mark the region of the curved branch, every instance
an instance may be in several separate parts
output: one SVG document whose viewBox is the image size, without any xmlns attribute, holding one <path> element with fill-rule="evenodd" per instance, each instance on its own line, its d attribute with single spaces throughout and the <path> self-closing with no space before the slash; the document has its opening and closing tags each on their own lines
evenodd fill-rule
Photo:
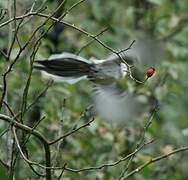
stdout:
<svg viewBox="0 0 188 180">
<path fill-rule="evenodd" d="M 180 152 L 186 151 L 188 150 L 188 146 L 186 146 L 181 148 L 180 148 L 173 151 L 167 154 L 162 155 L 151 159 L 146 162 L 145 163 L 134 170 L 132 171 L 127 175 L 122 179 L 125 179 L 130 178 L 130 177 L 139 172 L 143 169 L 151 164 L 161 160 L 167 158 L 172 155 Z"/>
<path fill-rule="evenodd" d="M 83 34 L 87 35 L 86 36 L 91 38 L 96 41 L 105 48 L 113 53 L 114 53 L 120 57 L 120 59 L 122 59 L 119 54 L 130 49 L 134 43 L 135 41 L 135 40 L 130 44 L 128 48 L 118 51 L 115 50 L 97 38 L 97 36 L 90 33 L 78 27 L 73 24 L 67 22 L 57 18 L 53 17 L 50 15 L 45 14 L 37 12 L 30 12 L 21 16 L 18 16 L 14 18 L 12 18 L 5 22 L 1 24 L 0 23 L 0 28 L 10 23 L 15 20 L 23 19 L 31 16 L 37 16 L 50 19 L 56 22 L 59 22 L 63 24 L 68 27 L 72 28 L 82 33 Z M 126 64 L 128 65 L 127 62 Z"/>
<path fill-rule="evenodd" d="M 50 147 L 48 142 L 44 136 L 39 132 L 29 127 L 14 120 L 14 118 L 9 118 L 11 117 L 1 114 L 0 115 L 0 119 L 5 121 L 24 131 L 33 135 L 39 139 L 43 145 L 44 146 L 45 154 L 46 166 L 44 166 L 40 165 L 40 166 L 41 167 L 46 169 L 46 176 L 48 180 L 52 179 L 51 178 L 51 168 L 46 168 L 47 167 L 51 167 L 51 158 Z M 39 165 L 38 163 L 35 163 L 35 165 Z"/>
<path fill-rule="evenodd" d="M 79 127 L 65 134 L 50 142 L 49 141 L 49 145 L 55 144 L 56 143 L 62 139 L 63 139 L 78 131 L 83 128 L 90 125 L 95 119 L 96 118 L 92 118 L 91 120 Z"/>
</svg>

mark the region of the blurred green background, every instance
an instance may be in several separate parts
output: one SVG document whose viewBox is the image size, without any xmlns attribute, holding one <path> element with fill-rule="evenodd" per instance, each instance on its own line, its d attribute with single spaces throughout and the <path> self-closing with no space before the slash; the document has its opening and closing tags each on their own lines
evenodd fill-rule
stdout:
<svg viewBox="0 0 188 180">
<path fill-rule="evenodd" d="M 52 161 L 54 166 L 62 166 L 65 161 L 68 167 L 79 169 L 86 167 L 95 166 L 115 161 L 124 156 L 134 151 L 153 106 L 157 105 L 157 111 L 146 133 L 146 139 L 155 139 L 155 141 L 139 152 L 130 164 L 128 172 L 142 164 L 151 157 L 167 153 L 176 148 L 187 145 L 188 131 L 188 98 L 187 94 L 188 88 L 188 44 L 187 40 L 188 34 L 188 0 L 183 0 L 100 0 L 87 0 L 68 13 L 64 20 L 87 31 L 92 34 L 98 34 L 104 27 L 109 29 L 98 37 L 104 42 L 115 49 L 126 48 L 135 38 L 136 41 L 132 48 L 136 47 L 138 42 L 150 42 L 143 54 L 149 57 L 141 59 L 141 63 L 137 77 L 143 79 L 147 66 L 155 66 L 156 74 L 143 85 L 139 85 L 128 77 L 119 84 L 126 91 L 134 91 L 141 94 L 149 109 L 145 111 L 138 117 L 130 119 L 125 125 L 114 126 L 97 116 L 92 124 L 67 138 L 62 142 L 53 146 L 52 150 Z M 42 133 L 51 140 L 88 121 L 89 112 L 80 118 L 81 113 L 91 104 L 92 83 L 84 80 L 74 85 L 55 82 L 49 88 L 23 117 L 24 123 L 31 126 L 45 115 L 45 118 L 36 129 Z M 37 52 L 35 59 L 46 58 L 52 53 L 69 52 L 76 53 L 92 39 L 75 30 L 58 23 L 45 35 Z M 153 164 L 136 174 L 131 178 L 140 180 L 149 179 L 167 180 L 165 179 L 177 180 L 188 179 L 188 153 L 176 154 L 169 158 Z M 32 42 L 27 48 L 14 66 L 12 71 L 8 76 L 7 84 L 8 90 L 7 101 L 16 114 L 20 111 L 23 98 L 23 94 L 30 71 L 30 57 L 32 46 Z M 68 180 L 75 179 L 86 179 L 90 180 L 99 179 L 117 179 L 126 168 L 127 160 L 115 166 L 92 171 L 76 173 L 65 171 L 62 179 Z M 44 78 L 40 72 L 33 70 L 27 101 L 28 106 L 46 86 L 49 80 Z M 80 55 L 86 58 L 92 57 L 103 59 L 110 55 L 109 51 L 96 42 L 94 42 L 81 51 Z M 20 28 L 18 35 L 21 44 L 25 43 L 35 28 L 39 26 L 44 19 L 37 17 L 33 17 Z M 39 179 L 23 161 L 19 160 L 15 166 L 15 179 Z M 42 162 L 44 155 L 40 144 L 33 136 L 26 145 L 32 160 Z M 11 42 L 11 32 L 8 25 L 1 28 L 0 33 L 0 47 L 5 53 Z M 17 16 L 22 15 L 34 2 L 30 0 L 17 0 Z M 58 1 L 47 1 L 37 0 L 34 10 L 44 3 L 48 7 L 43 13 L 50 14 L 58 5 Z M 6 134 L 0 138 L 0 158 L 5 161 L 7 160 Z M 55 14 L 57 18 L 68 8 L 77 1 L 69 0 L 61 10 Z M 1 74 L 6 71 L 7 62 L 1 54 L 0 59 L 0 70 Z M 0 164 L 0 179 L 6 179 L 8 176 L 4 167 Z M 12 60 L 16 56 L 19 46 L 15 42 L 11 54 Z M 0 133 L 4 131 L 8 125 L 1 120 L 0 127 Z M 0 1 L 0 8 L 7 8 L 8 1 Z M 41 27 L 41 31 L 45 31 L 52 22 Z M 54 180 L 58 177 L 61 171 L 54 171 Z M 0 85 L 3 86 L 3 79 L 0 75 Z M 6 109 L 2 108 L 1 113 L 7 114 Z M 8 20 L 8 14 L 0 23 Z M 39 36 L 40 32 L 35 38 Z"/>
</svg>

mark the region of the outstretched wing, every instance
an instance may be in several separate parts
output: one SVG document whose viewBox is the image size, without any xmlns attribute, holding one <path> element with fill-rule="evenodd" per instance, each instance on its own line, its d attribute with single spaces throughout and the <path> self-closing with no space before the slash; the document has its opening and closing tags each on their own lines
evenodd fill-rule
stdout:
<svg viewBox="0 0 188 180">
<path fill-rule="evenodd" d="M 118 125 L 124 125 L 131 120 L 135 119 L 139 117 L 141 113 L 146 110 L 146 106 L 139 100 L 139 96 L 133 93 L 127 92 L 123 92 L 119 90 L 115 83 L 108 86 L 98 86 L 100 85 L 95 86 L 93 92 L 92 97 L 95 111 L 101 118 L 113 124 Z"/>
</svg>

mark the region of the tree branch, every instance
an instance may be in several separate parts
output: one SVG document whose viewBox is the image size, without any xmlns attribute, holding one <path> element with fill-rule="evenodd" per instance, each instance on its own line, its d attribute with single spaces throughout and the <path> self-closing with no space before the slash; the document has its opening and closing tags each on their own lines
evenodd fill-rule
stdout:
<svg viewBox="0 0 188 180">
<path fill-rule="evenodd" d="M 156 157 L 149 160 L 142 165 L 138 167 L 123 178 L 124 179 L 130 178 L 130 177 L 139 172 L 143 169 L 151 164 L 161 160 L 167 158 L 172 155 L 180 152 L 186 151 L 188 150 L 188 146 L 184 146 L 186 147 L 179 148 L 167 154 Z"/>
</svg>

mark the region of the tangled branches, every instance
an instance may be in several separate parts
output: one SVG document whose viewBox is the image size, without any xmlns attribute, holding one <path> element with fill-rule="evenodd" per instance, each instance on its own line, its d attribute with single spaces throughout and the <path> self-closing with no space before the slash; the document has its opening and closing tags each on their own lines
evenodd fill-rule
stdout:
<svg viewBox="0 0 188 180">
<path fill-rule="evenodd" d="M 7 35 L 8 39 L 7 48 L 3 49 L 0 49 L 0 53 L 5 61 L 4 61 L 1 90 L 0 105 L 1 112 L 0 119 L 3 124 L 4 129 L 0 135 L 0 138 L 6 141 L 7 149 L 7 157 L 0 159 L 0 163 L 6 168 L 11 180 L 15 177 L 15 165 L 20 157 L 27 165 L 30 170 L 37 176 L 46 178 L 48 180 L 53 179 L 54 175 L 57 171 L 61 171 L 58 179 L 60 179 L 65 172 L 76 173 L 103 170 L 107 168 L 114 167 L 124 162 L 128 162 L 120 175 L 119 179 L 126 179 L 136 174 L 151 164 L 166 158 L 174 154 L 188 150 L 187 146 L 175 149 L 164 155 L 162 155 L 152 158 L 136 168 L 132 169 L 128 172 L 130 165 L 139 152 L 154 142 L 153 139 L 148 140 L 145 135 L 152 123 L 156 110 L 156 108 L 152 113 L 143 129 L 139 139 L 135 147 L 132 152 L 126 153 L 112 161 L 105 161 L 106 163 L 79 168 L 75 168 L 68 160 L 63 161 L 61 165 L 53 165 L 54 156 L 53 155 L 52 148 L 57 146 L 58 152 L 60 148 L 59 146 L 66 142 L 67 139 L 77 135 L 81 132 L 85 131 L 93 125 L 96 118 L 92 116 L 83 121 L 81 125 L 74 125 L 65 132 L 59 131 L 59 136 L 52 139 L 48 139 L 47 133 L 37 130 L 45 120 L 45 117 L 39 118 L 36 122 L 33 118 L 33 124 L 26 119 L 26 115 L 32 108 L 36 107 L 38 108 L 37 104 L 45 95 L 50 87 L 52 86 L 53 82 L 48 82 L 45 88 L 40 91 L 29 104 L 29 94 L 32 81 L 33 65 L 36 55 L 41 47 L 42 41 L 51 29 L 58 23 L 62 24 L 65 27 L 74 30 L 75 32 L 87 37 L 90 41 L 83 46 L 78 52 L 78 54 L 85 48 L 95 42 L 99 44 L 104 49 L 118 56 L 128 67 L 128 74 L 133 81 L 142 84 L 145 82 L 140 81 L 133 77 L 132 72 L 132 65 L 129 65 L 121 56 L 122 53 L 131 49 L 135 41 L 132 41 L 127 48 L 120 50 L 116 50 L 100 39 L 99 36 L 105 33 L 109 28 L 105 27 L 95 35 L 69 22 L 65 19 L 72 11 L 85 3 L 90 3 L 85 0 L 81 0 L 66 9 L 64 7 L 67 1 L 61 1 L 55 9 L 47 13 L 46 2 L 38 7 L 37 0 L 35 0 L 28 10 L 24 13 L 18 16 L 18 5 L 16 0 L 14 0 L 12 4 L 9 0 L 8 8 L 0 11 L 0 29 L 8 29 Z M 9 77 L 13 76 L 20 59 L 25 59 L 29 59 L 29 68 L 26 74 L 26 82 L 21 82 L 23 90 L 20 96 L 20 103 L 18 108 L 11 104 L 9 96 L 12 92 L 9 81 Z M 37 143 L 40 143 L 36 146 L 40 149 L 40 154 L 45 156 L 39 160 L 35 160 L 27 146 L 31 141 L 32 138 L 36 139 Z M 27 37 L 22 38 L 26 32 L 23 28 L 28 24 L 33 24 L 33 27 L 27 35 Z M 88 113 L 86 109 L 79 118 L 80 119 Z M 35 23 L 34 23 L 36 19 L 40 19 Z M 61 11 L 60 15 L 56 15 Z M 21 76 L 19 81 L 22 81 Z M 7 137 L 6 140 L 2 138 Z"/>
</svg>

